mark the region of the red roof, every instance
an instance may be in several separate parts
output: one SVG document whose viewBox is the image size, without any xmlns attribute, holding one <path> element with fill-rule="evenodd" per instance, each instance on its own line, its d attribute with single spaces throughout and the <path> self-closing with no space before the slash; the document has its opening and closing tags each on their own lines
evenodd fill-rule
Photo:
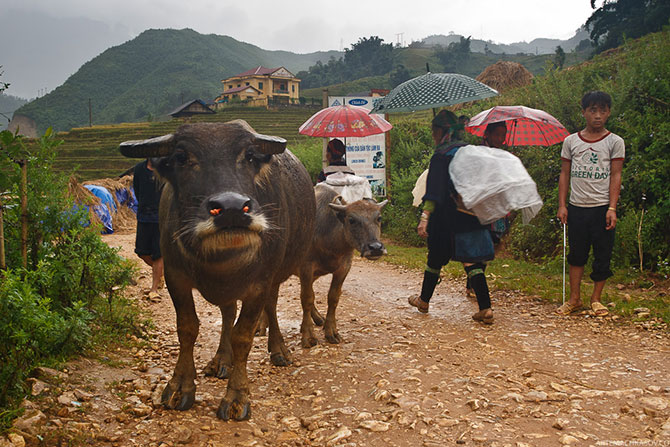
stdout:
<svg viewBox="0 0 670 447">
<path fill-rule="evenodd" d="M 258 67 L 251 69 L 239 74 L 238 74 L 233 77 L 239 77 L 257 75 L 265 75 L 270 74 L 274 72 L 280 68 L 267 68 L 262 66 L 258 66 Z"/>
</svg>

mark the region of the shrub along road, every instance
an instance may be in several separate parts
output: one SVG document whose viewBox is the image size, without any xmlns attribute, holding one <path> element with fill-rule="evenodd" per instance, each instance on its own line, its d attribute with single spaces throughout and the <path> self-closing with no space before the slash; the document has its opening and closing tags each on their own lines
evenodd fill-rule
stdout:
<svg viewBox="0 0 670 447">
<path fill-rule="evenodd" d="M 670 340 L 666 333 L 645 331 L 631 325 L 584 314 L 566 318 L 553 314 L 553 307 L 526 297 L 493 292 L 495 324 L 487 327 L 470 320 L 477 306 L 464 296 L 463 284 L 444 280 L 438 287 L 427 316 L 407 305 L 407 296 L 420 288 L 421 272 L 357 259 L 345 283 L 337 317 L 342 345 L 326 344 L 322 330 L 317 331 L 320 344 L 309 350 L 301 349 L 299 283 L 293 276 L 280 290 L 279 319 L 284 337 L 293 354 L 294 365 L 284 368 L 271 366 L 264 336 L 256 338 L 248 363 L 252 397 L 252 419 L 244 422 L 223 422 L 214 416 L 227 382 L 198 374 L 196 405 L 186 412 L 169 411 L 159 406 L 160 394 L 175 365 L 178 349 L 174 310 L 165 289 L 161 302 L 150 302 L 141 296 L 150 283 L 149 269 L 143 266 L 136 286 L 129 289 L 151 314 L 156 326 L 148 346 L 99 355 L 112 361 L 82 360 L 70 365 L 60 386 L 36 381 L 38 386 L 51 388 L 33 399 L 43 413 L 41 433 L 47 439 L 67 438 L 102 446 L 277 446 L 439 446 L 460 444 L 497 446 L 622 445 L 613 441 L 647 440 L 649 445 L 670 445 Z M 220 322 L 219 310 L 198 297 L 196 304 L 201 324 L 194 357 L 200 373 L 217 348 Z M 133 259 L 134 234 L 116 234 L 103 237 L 109 245 L 122 247 L 121 254 Z M 324 313 L 329 276 L 316 281 L 317 306 Z M 38 430 L 25 426 L 24 432 Z"/>
</svg>

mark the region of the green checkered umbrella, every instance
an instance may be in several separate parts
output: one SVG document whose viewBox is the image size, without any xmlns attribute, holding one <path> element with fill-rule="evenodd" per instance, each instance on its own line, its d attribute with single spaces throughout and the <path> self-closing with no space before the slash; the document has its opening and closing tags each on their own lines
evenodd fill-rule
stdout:
<svg viewBox="0 0 670 447">
<path fill-rule="evenodd" d="M 486 98 L 498 95 L 497 91 L 480 82 L 465 75 L 450 73 L 432 73 L 428 73 L 406 81 L 395 88 L 385 97 L 374 103 L 374 107 L 370 113 L 384 113 L 411 112 L 419 110 L 443 107 Z"/>
</svg>

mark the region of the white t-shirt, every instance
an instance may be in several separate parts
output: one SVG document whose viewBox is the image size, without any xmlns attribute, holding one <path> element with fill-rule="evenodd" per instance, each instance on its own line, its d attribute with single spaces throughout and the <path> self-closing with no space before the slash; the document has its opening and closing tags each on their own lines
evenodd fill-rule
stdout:
<svg viewBox="0 0 670 447">
<path fill-rule="evenodd" d="M 610 169 L 612 160 L 623 160 L 625 156 L 625 147 L 624 140 L 617 135 L 609 132 L 598 140 L 593 141 L 585 140 L 579 132 L 569 135 L 563 142 L 561 158 L 565 160 L 571 161 L 570 188 L 570 196 L 569 203 L 575 206 L 584 207 L 595 207 L 609 204 Z"/>
</svg>

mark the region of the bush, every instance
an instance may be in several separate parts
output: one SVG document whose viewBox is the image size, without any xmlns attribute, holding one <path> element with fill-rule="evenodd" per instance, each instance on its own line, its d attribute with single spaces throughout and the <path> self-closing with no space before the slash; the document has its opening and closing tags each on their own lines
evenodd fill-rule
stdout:
<svg viewBox="0 0 670 447">
<path fill-rule="evenodd" d="M 28 144 L 19 136 L 4 131 L 0 133 L 0 191 L 8 191 L 2 198 L 6 211 L 3 216 L 8 269 L 0 272 L 0 406 L 3 414 L 14 414 L 24 394 L 24 380 L 36 366 L 55 363 L 82 352 L 98 340 L 115 340 L 130 332 L 140 333 L 141 323 L 138 310 L 122 297 L 123 288 L 131 281 L 133 267 L 100 239 L 99 228 L 89 226 L 87 213 L 67 196 L 66 176 L 55 174 L 52 167 L 59 142 L 53 139 L 49 130 L 42 138 Z M 27 243 L 22 242 L 21 165 L 26 167 L 28 181 L 25 193 L 27 200 Z M 0 431 L 6 428 L 9 422 L 3 415 L 0 421 Z M 23 247 L 27 254 L 25 262 L 22 255 Z"/>
</svg>

